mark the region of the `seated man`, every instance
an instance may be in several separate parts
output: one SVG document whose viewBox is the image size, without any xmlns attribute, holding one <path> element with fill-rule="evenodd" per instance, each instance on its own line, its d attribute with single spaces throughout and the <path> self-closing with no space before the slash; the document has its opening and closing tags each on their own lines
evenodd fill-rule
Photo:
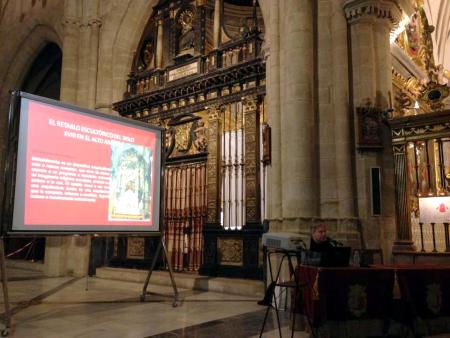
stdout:
<svg viewBox="0 0 450 338">
<path fill-rule="evenodd" d="M 327 236 L 327 229 L 325 224 L 321 223 L 320 224 L 316 224 L 312 226 L 311 231 L 311 237 L 309 250 L 312 251 L 322 252 L 330 250 L 334 248 L 334 246 L 331 242 L 329 238 Z"/>
<path fill-rule="evenodd" d="M 327 237 L 327 230 L 325 224 L 319 224 L 312 226 L 311 239 L 309 253 L 304 255 L 303 264 L 327 267 L 345 267 L 349 265 L 349 261 L 351 250 L 350 246 L 343 246 L 342 243 Z"/>
</svg>

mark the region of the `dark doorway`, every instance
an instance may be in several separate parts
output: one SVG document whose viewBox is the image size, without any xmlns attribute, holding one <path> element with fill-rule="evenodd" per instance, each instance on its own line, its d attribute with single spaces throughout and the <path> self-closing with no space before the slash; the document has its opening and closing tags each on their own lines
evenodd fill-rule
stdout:
<svg viewBox="0 0 450 338">
<path fill-rule="evenodd" d="M 25 92 L 53 99 L 58 100 L 60 99 L 61 76 L 62 56 L 62 52 L 58 45 L 49 42 L 43 49 L 36 58 L 29 70 L 20 89 Z"/>
</svg>

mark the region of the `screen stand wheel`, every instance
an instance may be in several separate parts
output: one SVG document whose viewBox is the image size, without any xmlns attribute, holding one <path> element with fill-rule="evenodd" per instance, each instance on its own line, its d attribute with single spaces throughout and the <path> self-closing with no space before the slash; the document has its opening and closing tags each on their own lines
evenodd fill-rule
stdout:
<svg viewBox="0 0 450 338">
<path fill-rule="evenodd" d="M 168 257 L 166 247 L 163 238 L 159 237 L 158 245 L 145 281 L 142 294 L 140 297 L 141 302 L 145 301 L 145 296 L 150 293 L 147 290 L 148 285 L 153 271 L 157 260 L 162 249 L 163 255 L 168 267 L 170 278 L 174 293 L 174 300 L 172 304 L 173 307 L 177 307 L 179 303 L 177 286 L 176 285 L 174 277 L 171 263 Z"/>
<path fill-rule="evenodd" d="M 3 237 L 0 237 L 0 262 L 1 278 L 3 293 L 5 311 L 4 318 L 5 328 L 1 332 L 1 337 L 5 337 L 9 335 L 11 324 L 11 315 L 8 289 L 6 271 L 6 262 L 4 246 L 4 241 Z"/>
</svg>

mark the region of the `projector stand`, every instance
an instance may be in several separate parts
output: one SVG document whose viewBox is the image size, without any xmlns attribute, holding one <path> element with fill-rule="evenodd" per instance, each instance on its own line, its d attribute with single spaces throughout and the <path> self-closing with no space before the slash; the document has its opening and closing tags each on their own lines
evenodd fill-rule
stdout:
<svg viewBox="0 0 450 338">
<path fill-rule="evenodd" d="M 0 261 L 1 279 L 3 292 L 4 304 L 5 309 L 4 318 L 5 328 L 1 332 L 1 336 L 4 337 L 8 336 L 11 325 L 11 316 L 9 298 L 7 282 L 6 269 L 6 261 L 4 247 L 4 240 L 2 235 L 0 238 Z"/>
<path fill-rule="evenodd" d="M 159 236 L 159 239 L 157 248 L 151 264 L 150 269 L 146 278 L 144 285 L 142 294 L 140 298 L 141 302 L 145 301 L 145 296 L 150 292 L 147 292 L 147 288 L 158 257 L 161 252 L 161 248 L 163 251 L 163 255 L 168 267 L 172 286 L 174 291 L 174 300 L 172 304 L 173 308 L 178 306 L 178 293 L 175 281 L 173 276 L 173 272 L 172 268 L 171 263 L 168 257 L 166 247 L 162 236 Z"/>
</svg>

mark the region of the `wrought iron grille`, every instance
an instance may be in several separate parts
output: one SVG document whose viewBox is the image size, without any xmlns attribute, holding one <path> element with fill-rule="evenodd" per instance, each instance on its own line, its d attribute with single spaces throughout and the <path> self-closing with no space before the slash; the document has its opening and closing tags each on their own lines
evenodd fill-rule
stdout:
<svg viewBox="0 0 450 338">
<path fill-rule="evenodd" d="M 206 163 L 203 162 L 199 163 L 193 163 L 166 167 L 165 192 L 165 212 L 166 232 L 164 235 L 168 250 L 168 254 L 175 270 L 180 271 L 194 271 L 198 270 L 202 262 L 202 255 L 203 247 L 202 232 L 207 213 L 206 200 Z"/>
<path fill-rule="evenodd" d="M 244 147 L 245 143 L 244 122 L 244 116 L 241 102 L 234 102 L 227 105 L 222 111 L 222 125 L 223 127 L 221 139 L 221 214 L 220 222 L 224 229 L 229 230 L 241 230 L 245 223 L 245 155 Z"/>
</svg>

